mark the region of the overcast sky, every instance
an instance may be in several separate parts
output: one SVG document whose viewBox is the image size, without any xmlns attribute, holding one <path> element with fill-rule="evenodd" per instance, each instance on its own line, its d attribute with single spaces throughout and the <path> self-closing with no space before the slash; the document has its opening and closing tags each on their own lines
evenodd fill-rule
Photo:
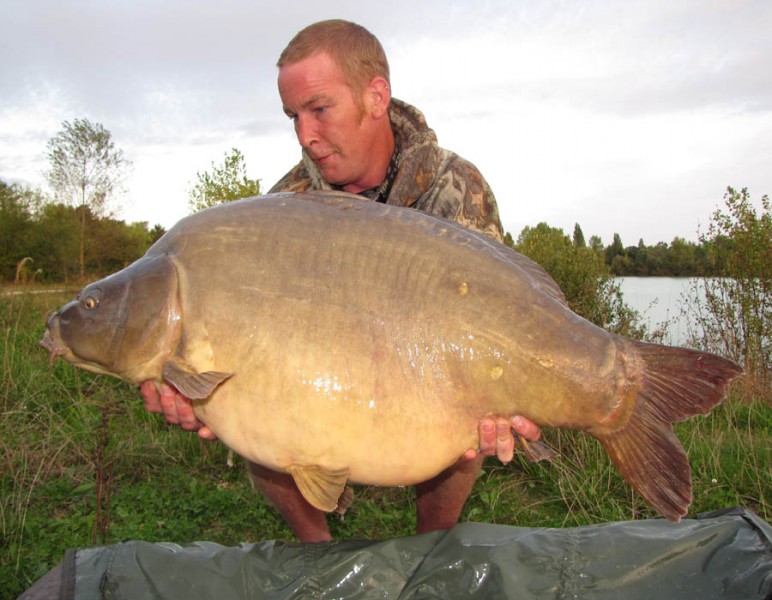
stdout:
<svg viewBox="0 0 772 600">
<path fill-rule="evenodd" d="M 259 178 L 266 190 L 300 158 L 290 121 L 282 113 L 276 85 L 276 58 L 292 36 L 306 25 L 325 18 L 345 18 L 363 24 L 381 40 L 391 61 L 393 95 L 421 108 L 442 144 L 478 165 L 496 194 L 504 227 L 516 237 L 524 226 L 545 222 L 570 234 L 578 221 L 586 237 L 599 234 L 607 245 L 617 231 L 625 244 L 669 242 L 677 235 L 694 241 L 722 200 L 726 186 L 748 187 L 755 200 L 772 192 L 772 5 L 769 0 L 575 0 L 373 1 L 145 0 L 2 0 L 3 33 L 0 40 L 0 180 L 44 187 L 47 141 L 61 129 L 62 121 L 83 118 L 103 124 L 133 165 L 119 218 L 170 226 L 187 213 L 188 192 L 198 172 L 208 170 L 234 146 L 244 153 L 250 178 Z"/>
</svg>

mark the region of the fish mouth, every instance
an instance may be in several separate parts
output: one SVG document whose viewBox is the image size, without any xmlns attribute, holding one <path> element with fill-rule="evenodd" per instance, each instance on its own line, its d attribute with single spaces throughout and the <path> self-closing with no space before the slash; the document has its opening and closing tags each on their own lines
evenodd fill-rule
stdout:
<svg viewBox="0 0 772 600">
<path fill-rule="evenodd" d="M 58 357 L 67 354 L 69 350 L 62 342 L 59 332 L 59 322 L 56 313 L 53 313 L 47 321 L 45 331 L 43 337 L 39 343 L 40 346 L 47 350 L 50 354 L 49 364 L 52 366 Z"/>
</svg>

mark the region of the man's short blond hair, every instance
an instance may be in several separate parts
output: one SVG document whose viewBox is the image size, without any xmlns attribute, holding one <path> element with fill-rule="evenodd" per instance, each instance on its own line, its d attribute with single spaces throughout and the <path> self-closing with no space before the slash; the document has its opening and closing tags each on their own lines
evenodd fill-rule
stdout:
<svg viewBox="0 0 772 600">
<path fill-rule="evenodd" d="M 342 71 L 347 84 L 357 92 L 362 90 L 376 77 L 381 77 L 390 82 L 388 62 L 384 50 L 377 38 L 362 26 L 345 20 L 336 19 L 318 22 L 308 26 L 295 35 L 281 54 L 277 63 L 278 67 L 297 63 L 315 54 L 325 52 Z"/>
</svg>

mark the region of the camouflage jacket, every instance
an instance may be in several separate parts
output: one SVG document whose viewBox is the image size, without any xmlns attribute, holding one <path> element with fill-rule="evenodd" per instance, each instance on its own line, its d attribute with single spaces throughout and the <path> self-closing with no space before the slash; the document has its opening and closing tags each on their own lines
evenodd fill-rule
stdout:
<svg viewBox="0 0 772 600">
<path fill-rule="evenodd" d="M 396 99 L 391 99 L 390 116 L 399 151 L 399 166 L 387 198 L 388 204 L 410 207 L 453 220 L 467 227 L 484 233 L 498 240 L 502 240 L 502 230 L 495 198 L 488 184 L 476 167 L 456 154 L 438 146 L 435 133 L 428 126 L 422 113 L 410 105 Z M 303 152 L 302 160 L 269 191 L 305 191 L 311 189 L 329 190 L 334 188 L 325 180 L 311 159 Z"/>
</svg>

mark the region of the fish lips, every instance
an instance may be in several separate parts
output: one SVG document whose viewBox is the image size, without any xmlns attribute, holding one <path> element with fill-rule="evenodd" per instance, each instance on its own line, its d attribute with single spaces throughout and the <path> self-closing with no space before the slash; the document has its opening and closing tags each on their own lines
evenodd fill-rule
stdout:
<svg viewBox="0 0 772 600">
<path fill-rule="evenodd" d="M 50 365 L 52 365 L 59 356 L 68 355 L 69 349 L 62 341 L 59 331 L 59 316 L 58 312 L 53 312 L 47 320 L 45 331 L 39 345 L 50 352 Z"/>
</svg>

